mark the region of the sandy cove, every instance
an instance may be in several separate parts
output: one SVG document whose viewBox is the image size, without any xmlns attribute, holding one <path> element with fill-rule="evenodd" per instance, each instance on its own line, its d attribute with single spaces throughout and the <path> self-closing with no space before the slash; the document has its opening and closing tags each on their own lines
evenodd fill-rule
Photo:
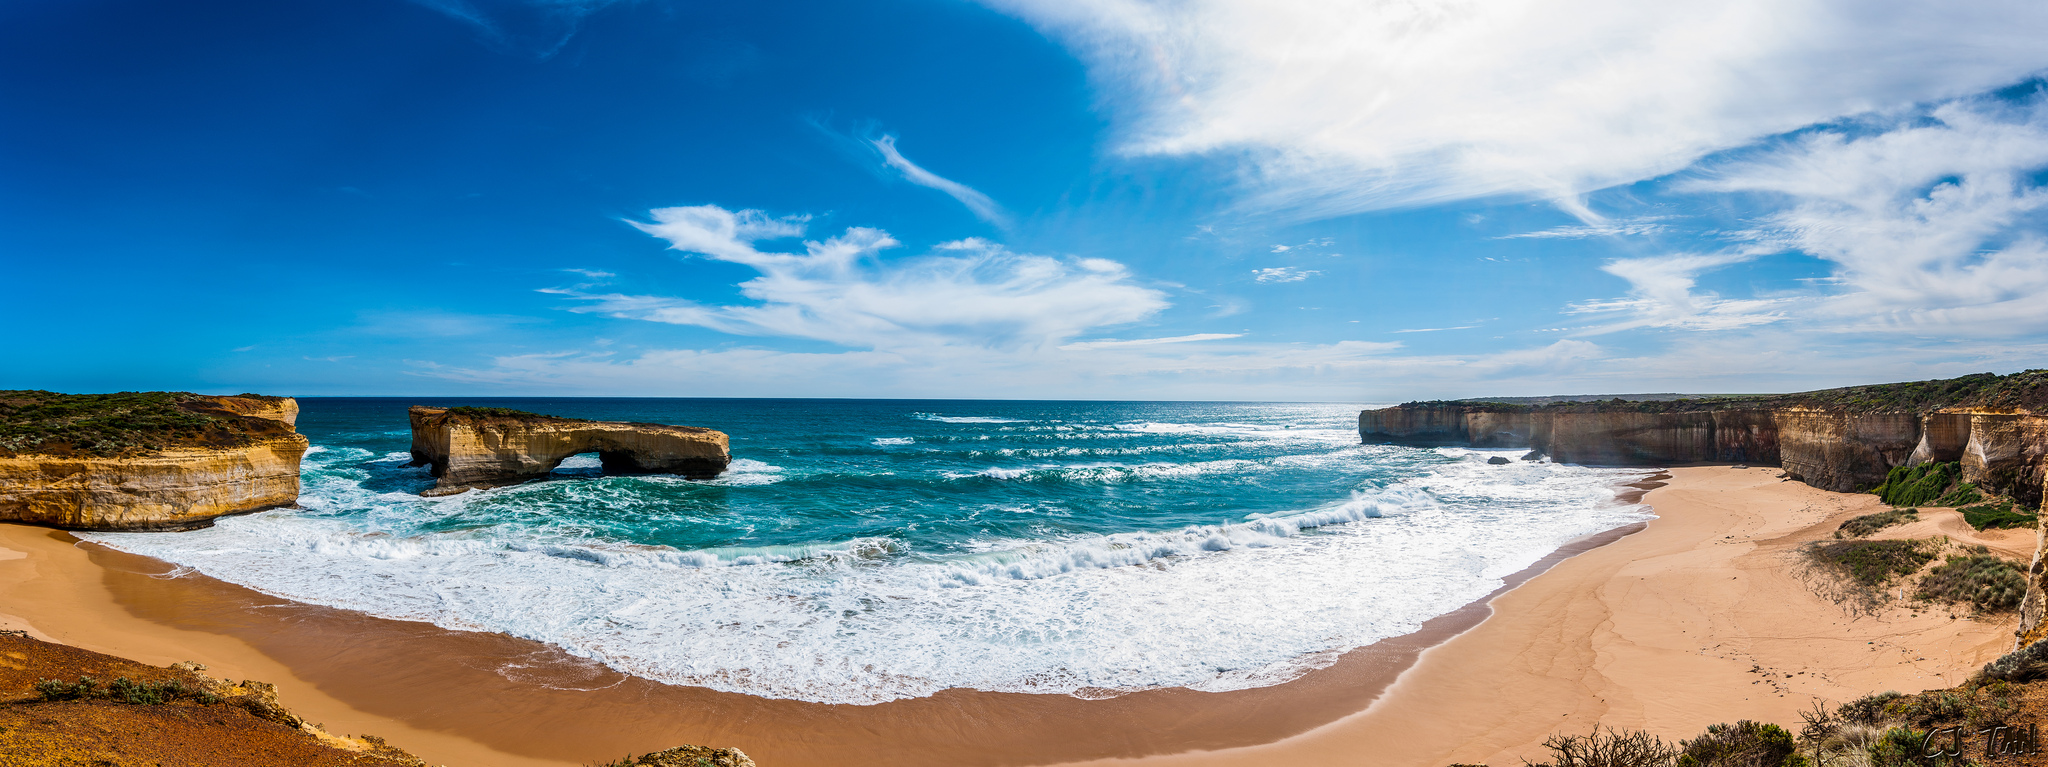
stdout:
<svg viewBox="0 0 2048 767">
<path fill-rule="evenodd" d="M 337 732 L 378 734 L 432 762 L 452 765 L 573 765 L 686 743 L 740 747 L 768 767 L 816 764 L 1442 765 L 1454 762 L 1520 763 L 1552 731 L 1583 732 L 1600 723 L 1684 738 L 1715 722 L 1748 718 L 1790 723 L 1813 699 L 1838 702 L 1883 689 L 1911 691 L 1952 685 L 2010 646 L 2012 623 L 1952 618 L 1944 611 L 1855 616 L 1815 595 L 1797 578 L 1790 552 L 1853 516 L 1884 508 L 1871 496 L 1834 494 L 1778 479 L 1778 470 L 1686 466 L 1645 497 L 1659 516 L 1648 524 L 1580 544 L 1523 573 L 1491 601 L 1433 620 L 1419 632 L 1348 653 L 1333 666 L 1287 684 L 1224 694 L 1160 689 L 1103 700 L 961 691 L 877 706 L 826 706 L 667 686 L 620 675 L 535 643 L 295 604 L 200 576 L 168 577 L 163 563 L 74 542 L 62 532 L 0 524 L 0 628 L 29 628 L 35 635 L 154 664 L 196 659 L 219 676 L 272 680 L 286 705 Z M 1931 511 L 1912 528 L 1887 530 L 1884 537 L 1945 535 L 2026 559 L 2035 543 L 2032 531 L 1971 532 L 1952 511 Z"/>
<path fill-rule="evenodd" d="M 1669 486 L 1651 490 L 1644 499 L 1658 516 L 1642 531 L 1568 560 L 1492 602 L 1496 614 L 1474 629 L 1428 651 L 1371 707 L 1313 731 L 1263 746 L 1139 759 L 1100 760 L 1095 765 L 1444 765 L 1454 763 L 1516 764 L 1549 756 L 1540 744 L 1551 732 L 1586 733 L 1596 725 L 1647 730 L 1668 739 L 1694 736 L 1710 724 L 1748 719 L 1795 725 L 1812 702 L 1840 703 L 1882 690 L 1909 692 L 1952 686 L 2012 647 L 2014 616 L 1983 622 L 1936 609 L 1919 615 L 1897 606 L 1877 616 L 1857 616 L 1817 595 L 1798 578 L 1795 551 L 1804 542 L 1828 537 L 1845 519 L 1887 509 L 1874 496 L 1831 493 L 1779 478 L 1775 468 L 1682 467 L 1670 470 Z M 1973 531 L 1951 510 L 1928 510 L 1912 528 L 1894 528 L 1881 537 L 1948 535 L 1962 543 L 1981 543 L 2025 561 L 2034 553 L 2033 530 Z"/>
</svg>

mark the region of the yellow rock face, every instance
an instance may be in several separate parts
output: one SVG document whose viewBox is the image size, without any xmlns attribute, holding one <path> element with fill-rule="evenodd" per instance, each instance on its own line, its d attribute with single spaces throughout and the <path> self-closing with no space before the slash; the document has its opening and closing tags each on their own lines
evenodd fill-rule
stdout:
<svg viewBox="0 0 2048 767">
<path fill-rule="evenodd" d="M 73 457 L 30 455 L 0 459 L 0 521 L 22 522 L 85 530 L 175 530 L 207 526 L 215 517 L 292 505 L 298 500 L 300 464 L 309 444 L 304 436 L 293 433 L 269 437 L 248 446 L 222 449 L 172 448 L 147 457 L 121 458 Z M 272 401 L 221 397 L 213 398 L 224 410 L 293 424 L 297 414 L 297 402 L 287 399 Z"/>
</svg>

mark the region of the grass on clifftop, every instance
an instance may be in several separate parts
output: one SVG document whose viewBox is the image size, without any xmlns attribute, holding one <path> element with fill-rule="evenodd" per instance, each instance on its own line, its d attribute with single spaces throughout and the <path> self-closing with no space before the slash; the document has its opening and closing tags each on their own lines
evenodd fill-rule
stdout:
<svg viewBox="0 0 2048 767">
<path fill-rule="evenodd" d="M 152 454 L 168 447 L 238 447 L 253 443 L 260 436 L 285 432 L 287 427 L 278 422 L 240 416 L 213 409 L 209 400 L 193 394 L 178 392 L 132 392 L 80 395 L 14 390 L 0 392 L 0 456 L 27 454 L 102 457 L 128 457 Z"/>
<path fill-rule="evenodd" d="M 1859 386 L 1780 395 L 1756 396 L 1728 395 L 1694 399 L 1652 400 L 1637 401 L 1618 399 L 1589 402 L 1560 402 L 1538 405 L 1458 401 L 1409 402 L 1399 407 L 1449 409 L 1467 412 L 1629 412 L 1657 413 L 1696 412 L 1737 409 L 1798 407 L 1873 413 L 1926 413 L 1945 408 L 1960 407 L 2048 412 L 2048 369 L 2034 369 L 2002 376 L 1987 372 L 1950 379 Z"/>
<path fill-rule="evenodd" d="M 445 409 L 448 415 L 476 418 L 511 418 L 529 420 L 585 421 L 585 419 L 563 417 L 536 413 L 509 408 L 493 407 L 457 406 Z"/>
</svg>

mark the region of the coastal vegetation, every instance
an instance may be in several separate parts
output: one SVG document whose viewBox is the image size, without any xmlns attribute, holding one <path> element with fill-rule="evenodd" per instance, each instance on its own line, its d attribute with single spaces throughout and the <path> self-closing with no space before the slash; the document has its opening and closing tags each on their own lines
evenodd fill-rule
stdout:
<svg viewBox="0 0 2048 767">
<path fill-rule="evenodd" d="M 2003 528 L 2027 528 L 2037 526 L 2038 515 L 2023 513 L 2015 510 L 2015 505 L 2010 499 L 1996 503 L 1990 503 L 1964 507 L 1959 510 L 1970 525 L 1979 530 Z"/>
<path fill-rule="evenodd" d="M 181 392 L 131 392 L 75 395 L 44 391 L 0 390 L 0 457 L 37 454 L 67 456 L 130 457 L 154 454 L 170 447 L 232 448 L 250 445 L 262 437 L 290 431 L 287 426 L 271 420 L 248 417 L 220 409 L 215 398 Z M 279 399 L 250 394 L 240 397 L 270 401 Z"/>
<path fill-rule="evenodd" d="M 1896 509 L 1855 517 L 1843 523 L 1834 534 L 1834 538 L 1857 538 L 1866 537 L 1888 527 L 1916 522 L 1920 519 L 1916 508 Z"/>
<path fill-rule="evenodd" d="M 2003 558 L 1988 554 L 1979 547 L 1979 552 L 1966 555 L 1952 555 L 1921 578 L 1916 595 L 1919 599 L 1937 602 L 1968 603 L 1985 612 L 2005 611 L 2018 607 L 2026 589 L 2026 577 L 2021 569 Z"/>
<path fill-rule="evenodd" d="M 495 407 L 457 406 L 448 408 L 444 411 L 450 415 L 474 418 L 510 418 L 526 420 L 534 420 L 539 419 L 565 421 L 585 421 L 586 419 L 569 418 L 542 414 L 509 408 Z"/>
<path fill-rule="evenodd" d="M 1797 733 L 1776 724 L 1749 721 L 1712 725 L 1698 736 L 1671 744 L 1647 732 L 1598 728 L 1586 735 L 1553 734 L 1544 744 L 1552 759 L 1525 767 L 1923 767 L 2022 763 L 2022 756 L 2040 753 L 2039 730 L 2031 725 L 2048 712 L 2048 684 L 2029 684 L 2048 677 L 2048 642 L 2037 643 L 1991 662 L 1964 684 L 1910 695 L 1887 691 L 1867 696 L 1832 708 L 1819 703 L 1804 713 Z"/>
<path fill-rule="evenodd" d="M 1858 540 L 1849 540 L 1818 542 L 1808 547 L 1809 556 L 1822 566 L 1833 569 L 1850 581 L 1871 589 L 1882 587 L 1899 577 L 1913 573 L 1936 557 L 1931 542 L 1911 539 L 1889 540 Z"/>
<path fill-rule="evenodd" d="M 1496 412 L 1617 412 L 1670 413 L 1755 408 L 1806 408 L 1864 413 L 1871 412 L 1926 413 L 1947 408 L 1974 408 L 2035 411 L 2048 410 L 2048 369 L 2035 369 L 2004 375 L 1981 373 L 1947 379 L 1857 386 L 1778 395 L 1718 395 L 1647 400 L 1557 401 L 1534 405 L 1490 400 L 1422 401 L 1403 403 L 1402 408 L 1467 408 Z"/>
</svg>

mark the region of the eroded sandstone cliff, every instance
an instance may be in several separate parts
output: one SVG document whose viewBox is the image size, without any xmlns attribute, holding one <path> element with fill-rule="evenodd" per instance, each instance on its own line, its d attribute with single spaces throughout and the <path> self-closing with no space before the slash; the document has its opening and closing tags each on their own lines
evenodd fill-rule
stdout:
<svg viewBox="0 0 2048 767">
<path fill-rule="evenodd" d="M 1561 462 L 1601 465 L 1651 465 L 1692 462 L 1719 462 L 1782 466 L 1790 476 L 1823 489 L 1847 492 L 1867 489 L 1882 482 L 1891 467 L 1960 460 L 1965 481 L 2037 506 L 2048 474 L 2048 371 L 2029 371 L 2008 376 L 1979 375 L 1952 380 L 1876 386 L 1757 398 L 1639 402 L 1563 403 L 1536 407 L 1484 402 L 1427 402 L 1361 412 L 1360 436 L 1365 443 L 1530 448 Z"/>
<path fill-rule="evenodd" d="M 8 392 L 15 396 L 13 441 L 0 453 L 0 520 L 93 530 L 175 530 L 206 526 L 219 516 L 293 505 L 299 496 L 299 465 L 308 441 L 293 430 L 298 404 L 289 398 L 151 393 L 130 398 L 150 398 L 150 409 L 110 409 L 103 401 L 62 409 L 71 395 Z M 31 409 L 25 394 L 45 395 Z"/>
<path fill-rule="evenodd" d="M 424 495 L 446 495 L 474 488 L 508 485 L 546 477 L 568 456 L 596 452 L 606 474 L 675 474 L 693 478 L 714 478 L 730 463 L 727 434 L 704 428 L 640 423 L 591 421 L 471 408 L 440 408 L 417 406 L 410 409 L 413 465 L 427 465 L 439 483 Z"/>
</svg>

